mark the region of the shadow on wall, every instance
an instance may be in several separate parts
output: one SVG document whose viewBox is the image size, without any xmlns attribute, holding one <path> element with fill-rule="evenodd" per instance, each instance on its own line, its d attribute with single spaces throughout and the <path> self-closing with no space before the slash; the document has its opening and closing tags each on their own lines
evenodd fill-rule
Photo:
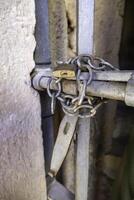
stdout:
<svg viewBox="0 0 134 200">
<path fill-rule="evenodd" d="M 123 27 L 122 38 L 120 52 L 120 69 L 127 69 L 134 70 L 134 1 L 132 0 L 128 0 L 126 1 L 125 12 L 124 25 Z"/>
</svg>

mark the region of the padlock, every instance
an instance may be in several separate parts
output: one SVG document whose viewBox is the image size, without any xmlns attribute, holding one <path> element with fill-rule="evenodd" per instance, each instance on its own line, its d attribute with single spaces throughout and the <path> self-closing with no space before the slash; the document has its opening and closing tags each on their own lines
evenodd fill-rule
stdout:
<svg viewBox="0 0 134 200">
<path fill-rule="evenodd" d="M 59 64 L 53 71 L 53 76 L 56 78 L 60 78 L 71 79 L 76 78 L 77 67 L 75 65 L 69 64 Z"/>
</svg>

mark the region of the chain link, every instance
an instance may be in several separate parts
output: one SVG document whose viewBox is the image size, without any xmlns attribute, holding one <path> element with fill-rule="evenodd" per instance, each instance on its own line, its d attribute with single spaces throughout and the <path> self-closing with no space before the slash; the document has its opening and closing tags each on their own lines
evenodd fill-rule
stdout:
<svg viewBox="0 0 134 200">
<path fill-rule="evenodd" d="M 51 96 L 51 113 L 54 114 L 56 103 L 56 97 L 57 99 L 60 95 L 61 93 L 61 85 L 60 81 L 62 80 L 58 79 L 53 79 L 52 77 L 48 79 L 47 86 L 47 92 L 49 96 L 50 98 Z M 55 85 L 56 84 L 58 88 L 57 92 L 53 91 L 51 91 L 50 87 L 51 89 L 51 85 L 53 81 L 55 81 Z"/>
<path fill-rule="evenodd" d="M 76 96 L 63 94 L 61 90 L 61 84 L 62 78 L 58 79 L 56 79 L 52 77 L 49 79 L 48 84 L 47 90 L 48 94 L 52 99 L 52 110 L 54 110 L 54 99 L 57 98 L 60 102 L 64 113 L 72 116 L 78 113 L 79 117 L 82 118 L 93 117 L 96 113 L 97 109 L 104 103 L 106 103 L 106 100 L 98 97 L 90 97 L 86 96 L 86 92 L 87 86 L 91 84 L 93 76 L 93 72 L 98 70 L 102 71 L 111 70 L 119 70 L 112 65 L 101 58 L 88 55 L 84 54 L 86 55 L 81 55 L 74 58 L 69 59 L 65 62 L 61 61 L 57 63 L 64 64 L 72 64 L 76 66 L 77 68 L 77 72 L 76 79 L 78 87 L 78 95 Z M 55 92 L 51 92 L 50 87 L 50 86 L 53 80 L 57 86 L 58 90 L 55 94 Z M 88 77 L 84 80 L 80 80 L 80 76 L 82 72 L 88 72 Z"/>
</svg>

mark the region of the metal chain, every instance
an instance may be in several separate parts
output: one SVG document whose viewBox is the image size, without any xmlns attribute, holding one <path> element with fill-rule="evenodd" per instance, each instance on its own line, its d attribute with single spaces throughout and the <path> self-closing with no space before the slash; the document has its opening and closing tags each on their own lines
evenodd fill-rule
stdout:
<svg viewBox="0 0 134 200">
<path fill-rule="evenodd" d="M 48 94 L 52 99 L 52 102 L 51 109 L 54 113 L 54 104 L 56 97 L 60 102 L 64 113 L 72 116 L 76 114 L 77 113 L 79 113 L 79 117 L 82 118 L 93 117 L 96 113 L 97 109 L 104 103 L 106 103 L 106 100 L 98 97 L 90 97 L 86 96 L 86 92 L 87 86 L 91 84 L 93 76 L 93 72 L 98 70 L 102 71 L 109 70 L 119 70 L 112 65 L 101 58 L 97 57 L 94 57 L 90 55 L 81 55 L 74 58 L 69 59 L 65 62 L 59 62 L 57 63 L 64 64 L 72 64 L 76 66 L 77 68 L 77 72 L 76 79 L 78 87 L 78 95 L 76 96 L 70 95 L 66 95 L 61 92 L 61 84 L 62 78 L 57 79 L 52 77 L 49 79 L 48 84 L 47 90 Z M 55 92 L 51 92 L 50 87 L 50 86 L 53 80 L 57 86 L 58 90 L 55 94 Z M 82 72 L 88 72 L 88 77 L 84 80 L 80 80 L 80 76 Z"/>
<path fill-rule="evenodd" d="M 59 95 L 60 97 L 61 91 L 61 84 L 59 79 L 53 79 L 52 77 L 48 79 L 47 86 L 47 92 L 49 96 L 50 98 L 51 96 L 51 113 L 54 114 L 56 103 L 56 97 L 57 99 Z M 58 91 L 57 92 L 53 91 L 51 91 L 50 87 L 51 89 L 51 84 L 54 80 L 56 85 L 57 85 L 58 89 Z"/>
</svg>

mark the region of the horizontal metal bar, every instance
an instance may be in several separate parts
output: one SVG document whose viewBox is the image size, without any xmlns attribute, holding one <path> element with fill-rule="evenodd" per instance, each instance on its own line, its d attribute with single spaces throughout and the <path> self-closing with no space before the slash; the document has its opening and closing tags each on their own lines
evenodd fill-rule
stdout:
<svg viewBox="0 0 134 200">
<path fill-rule="evenodd" d="M 93 96 L 106 98 L 111 99 L 120 100 L 124 101 L 125 97 L 125 95 L 126 83 L 107 82 L 103 81 L 92 81 L 92 82 L 87 88 L 87 95 Z M 65 94 L 77 95 L 77 89 L 76 82 L 74 81 L 63 80 L 62 83 L 62 92 L 67 93 Z M 42 77 L 40 81 L 40 87 L 43 88 L 47 88 L 47 86 L 48 78 L 44 77 Z M 55 84 L 51 84 L 51 89 L 56 90 L 57 90 L 57 88 Z"/>
<path fill-rule="evenodd" d="M 91 96 L 101 97 L 111 99 L 117 100 L 121 100 L 124 101 L 125 95 L 126 84 L 124 83 L 109 82 L 99 81 L 92 81 L 92 82 L 87 88 L 86 95 Z M 69 84 L 67 80 L 64 80 L 62 84 L 63 92 L 67 93 L 68 94 L 77 95 L 77 91 L 76 83 L 73 81 L 69 82 Z"/>
<path fill-rule="evenodd" d="M 108 81 L 123 82 L 128 82 L 128 81 L 131 77 L 134 72 L 134 71 L 123 70 L 121 71 L 102 71 L 94 72 L 93 75 L 93 80 Z"/>
<path fill-rule="evenodd" d="M 91 96 L 100 97 L 108 99 L 118 100 L 125 101 L 126 104 L 134 107 L 134 100 L 133 102 L 134 96 L 134 76 L 131 74 L 133 73 L 132 71 L 127 73 L 122 73 L 123 75 L 124 81 L 119 82 L 115 81 L 107 81 L 96 80 L 92 80 L 92 82 L 87 86 L 86 95 Z M 49 68 L 45 70 L 45 75 L 42 73 L 37 73 L 33 78 L 32 83 L 34 88 L 38 90 L 43 90 L 47 88 L 49 78 L 51 77 L 52 73 L 50 69 L 51 68 Z M 62 92 L 64 92 L 66 94 L 77 95 L 78 89 L 78 85 L 76 82 L 76 80 L 68 80 L 62 79 L 61 83 L 62 87 Z M 53 81 L 51 85 L 51 89 L 53 90 L 57 90 L 57 87 L 54 81 Z M 119 74 L 117 73 L 118 74 L 116 78 L 116 81 L 119 77 Z"/>
<path fill-rule="evenodd" d="M 100 81 L 104 81 L 121 82 L 128 82 L 128 81 L 134 73 L 134 71 L 123 70 L 121 71 L 93 71 L 93 75 L 92 80 Z M 49 68 L 43 69 L 41 73 L 39 72 L 43 76 L 48 77 L 52 77 L 53 75 L 52 70 Z M 80 80 L 88 79 L 89 75 L 87 72 L 82 72 L 80 76 Z M 72 78 L 71 80 L 76 80 L 76 78 Z"/>
</svg>

